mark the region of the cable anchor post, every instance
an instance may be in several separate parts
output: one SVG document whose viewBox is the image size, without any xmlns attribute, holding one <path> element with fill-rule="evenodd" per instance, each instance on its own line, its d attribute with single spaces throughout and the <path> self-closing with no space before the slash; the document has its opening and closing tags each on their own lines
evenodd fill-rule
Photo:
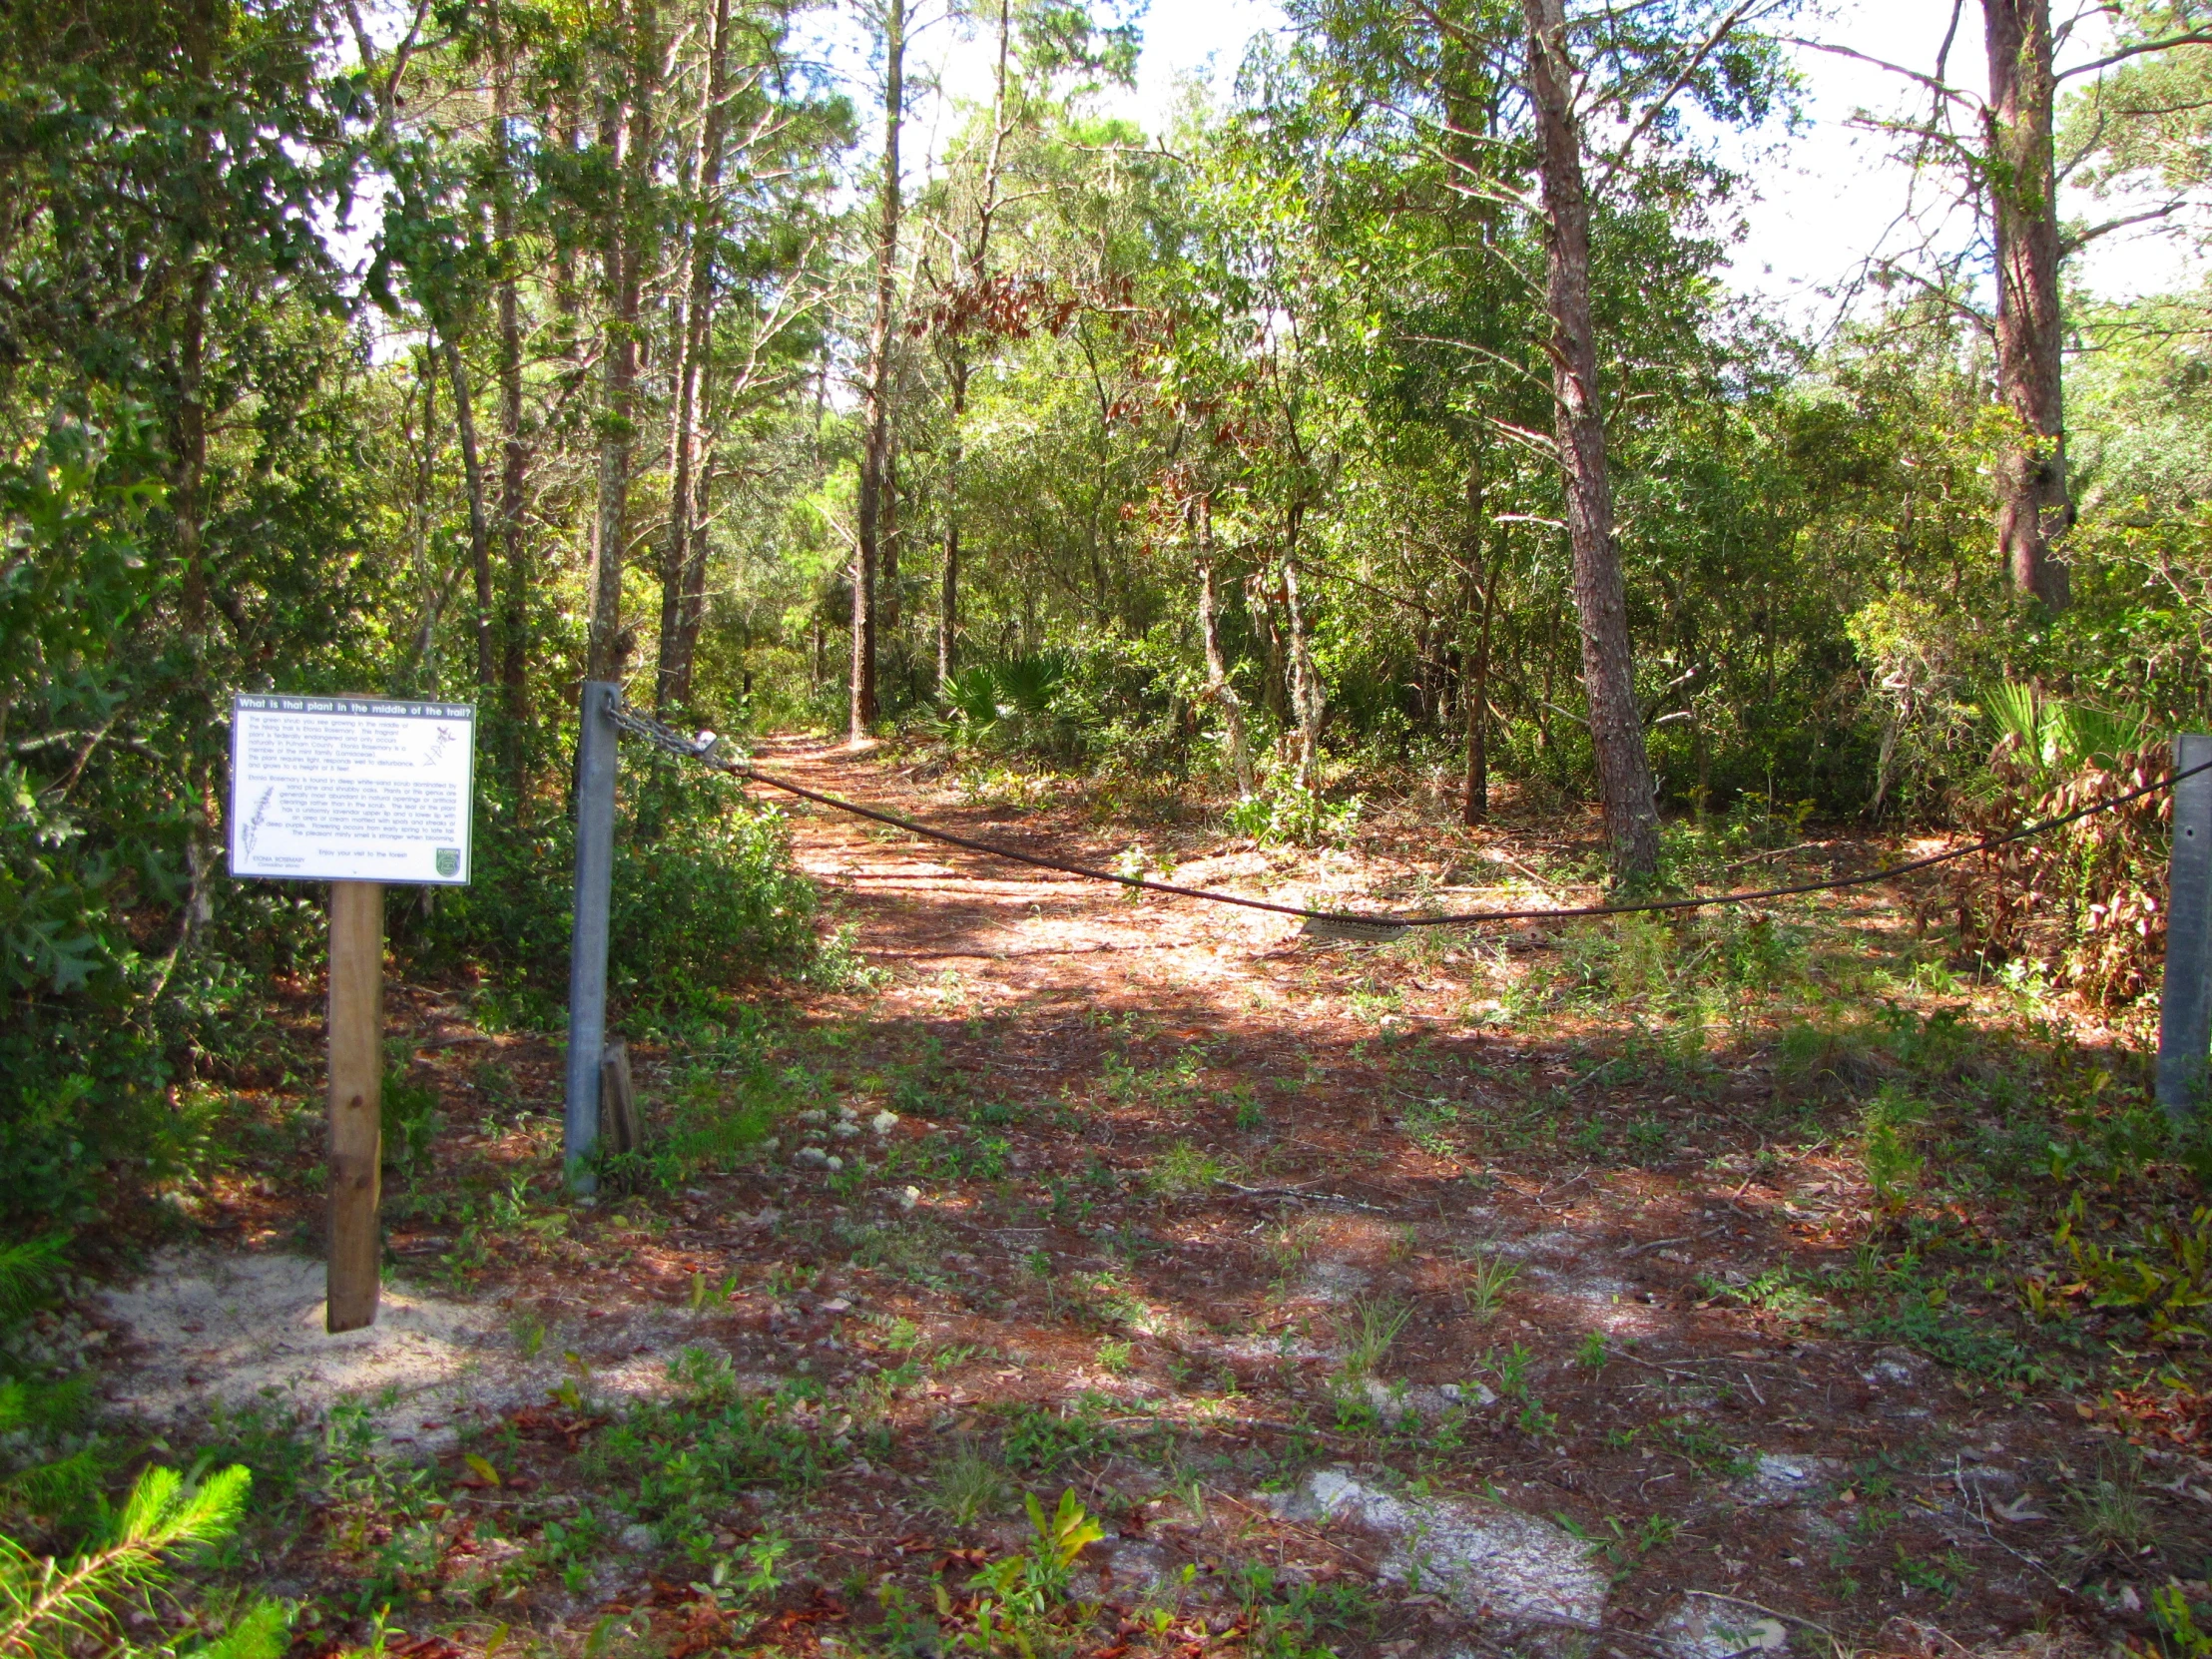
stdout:
<svg viewBox="0 0 2212 1659">
<path fill-rule="evenodd" d="M 599 1140 L 607 994 L 607 965 L 611 926 L 611 888 L 619 738 L 615 716 L 620 706 L 620 686 L 606 682 L 586 682 L 582 689 L 576 785 L 575 869 L 563 1149 L 564 1173 L 572 1191 L 582 1196 L 595 1193 L 597 1182 L 591 1159 Z"/>
<path fill-rule="evenodd" d="M 2175 782 L 2173 789 L 2165 963 L 2160 1005 L 2160 1028 L 2156 1067 L 2156 1099 L 2177 1124 L 2202 1110 L 2207 1090 L 2208 1061 L 2212 1061 L 2212 735 L 2188 733 L 2174 739 Z"/>
</svg>

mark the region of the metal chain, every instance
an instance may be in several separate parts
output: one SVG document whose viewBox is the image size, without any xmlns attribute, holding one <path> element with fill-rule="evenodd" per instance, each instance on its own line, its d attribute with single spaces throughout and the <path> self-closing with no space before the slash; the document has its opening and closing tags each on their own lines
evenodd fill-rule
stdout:
<svg viewBox="0 0 2212 1659">
<path fill-rule="evenodd" d="M 740 765 L 721 753 L 723 740 L 713 733 L 703 731 L 694 738 L 687 738 L 665 723 L 632 709 L 618 697 L 607 704 L 607 714 L 611 724 L 661 750 L 684 759 L 701 761 L 719 770 L 734 771 Z"/>
<path fill-rule="evenodd" d="M 1165 882 L 1053 859 L 946 831 L 898 815 L 852 803 L 756 770 L 748 755 L 726 753 L 725 740 L 705 730 L 691 739 L 663 723 L 634 710 L 618 698 L 608 705 L 609 719 L 618 729 L 670 754 L 837 811 L 948 844 L 1038 868 L 1138 889 L 1302 918 L 1345 937 L 1384 939 L 1413 927 L 1577 918 L 1691 909 L 1724 904 L 1740 904 L 1880 882 L 1991 850 L 2124 806 L 2212 769 L 2211 761 L 2096 804 L 1961 847 L 1862 873 L 1816 881 L 1712 895 L 1569 907 L 1511 909 L 1414 916 L 1323 910 Z"/>
</svg>

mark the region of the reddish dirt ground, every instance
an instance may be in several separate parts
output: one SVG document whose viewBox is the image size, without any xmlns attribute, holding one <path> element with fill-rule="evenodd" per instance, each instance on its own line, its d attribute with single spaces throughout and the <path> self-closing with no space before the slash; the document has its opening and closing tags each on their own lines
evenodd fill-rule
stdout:
<svg viewBox="0 0 2212 1659">
<path fill-rule="evenodd" d="M 1253 1645 L 1249 1568 L 1292 1584 L 1360 1586 L 1359 1615 L 1311 1637 L 1342 1652 L 1731 1652 L 1697 1620 L 1723 1612 L 1772 1639 L 1891 1652 L 1990 1651 L 2033 1630 L 2140 1634 L 2151 1587 L 2202 1574 L 2212 1467 L 2166 1436 L 2128 1453 L 2150 1543 L 2138 1550 L 2070 1520 L 2122 1441 L 2092 1405 L 2051 1384 L 1948 1370 L 1906 1342 L 1854 1336 L 1813 1291 L 1873 1229 L 1863 1170 L 1845 1146 L 1857 1107 L 1786 1071 L 1748 1014 L 1688 1050 L 1644 1034 L 1636 997 L 1526 1017 L 1510 1001 L 1516 976 L 1570 948 L 1537 925 L 1388 945 L 1311 939 L 1289 918 L 1057 878 L 803 805 L 792 811 L 796 847 L 877 982 L 858 991 L 779 993 L 775 1059 L 813 1068 L 818 1125 L 787 1115 L 771 1149 L 671 1194 L 611 1194 L 567 1231 L 482 1228 L 464 1252 L 435 1206 L 395 1206 L 393 1252 L 540 1326 L 586 1370 L 650 1349 L 652 1320 L 687 1311 L 686 1337 L 764 1384 L 804 1373 L 830 1387 L 820 1423 L 840 1457 L 803 1499 L 733 1496 L 720 1538 L 793 1537 L 776 1619 L 719 1623 L 701 1644 L 864 1642 L 865 1594 L 905 1584 L 915 1604 L 1027 1533 L 1016 1508 L 948 1518 L 943 1471 L 965 1449 L 1047 1498 L 1072 1485 L 1113 1536 L 1084 1556 L 1104 1622 L 1079 1651 L 1191 1653 Z M 1382 817 L 1347 851 L 1268 851 L 1197 827 L 1117 828 L 1074 799 L 990 808 L 918 768 L 817 744 L 775 741 L 762 768 L 1029 851 L 1109 865 L 1135 842 L 1176 880 L 1310 904 L 1497 903 L 1496 885 L 1569 844 L 1507 828 L 1475 833 Z M 1317 1517 L 1299 1506 L 1318 1469 L 1411 1506 L 1451 1497 L 1535 1518 L 1594 1564 L 1601 1623 L 1512 1611 L 1407 1576 L 1383 1504 Z M 485 1038 L 451 997 L 400 988 L 392 1012 L 455 1123 L 423 1188 L 548 1168 L 545 1119 L 469 1105 L 489 1053 L 528 1107 L 558 1094 L 556 1052 L 538 1038 Z M 608 1607 L 653 1606 L 687 1630 L 681 1566 L 526 1592 L 541 1626 L 581 1629 Z M 593 1412 L 509 1417 L 512 1465 L 545 1490 L 593 1491 Z M 1821 907 L 1842 948 L 1894 952 L 1905 917 L 1875 889 Z M 206 1219 L 268 1243 L 284 1236 L 283 1206 L 234 1185 Z M 648 1117 L 667 1113 L 685 1056 L 640 1047 Z M 1821 873 L 1870 849 L 1835 841 L 1754 868 Z M 1145 1626 L 1142 1610 L 1186 1564 L 1194 1571 L 1168 1624 Z M 2006 1304 L 1957 1293 L 1941 1318 L 1994 1325 Z"/>
</svg>

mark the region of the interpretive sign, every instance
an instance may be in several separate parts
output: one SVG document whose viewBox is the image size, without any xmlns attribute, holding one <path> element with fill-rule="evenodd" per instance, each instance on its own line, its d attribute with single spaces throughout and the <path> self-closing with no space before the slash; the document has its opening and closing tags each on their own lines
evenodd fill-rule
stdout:
<svg viewBox="0 0 2212 1659">
<path fill-rule="evenodd" d="M 464 884 L 469 880 L 474 709 L 468 705 L 369 698 L 238 694 L 234 699 L 229 860 L 233 876 L 414 884 Z"/>
<path fill-rule="evenodd" d="M 333 1335 L 373 1325 L 379 1300 L 381 1247 L 379 1227 L 384 886 L 462 884 L 469 880 L 474 709 L 467 705 L 394 699 L 238 694 L 233 697 L 230 861 L 233 876 L 330 881 L 328 961 L 328 1222 L 325 1328 Z"/>
</svg>

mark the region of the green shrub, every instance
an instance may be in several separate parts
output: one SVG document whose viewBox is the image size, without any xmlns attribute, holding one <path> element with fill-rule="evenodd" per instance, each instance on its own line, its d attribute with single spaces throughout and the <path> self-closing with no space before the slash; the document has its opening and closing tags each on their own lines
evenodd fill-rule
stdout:
<svg viewBox="0 0 2212 1659">
<path fill-rule="evenodd" d="M 1357 830 L 1367 803 L 1357 795 L 1342 803 L 1330 803 L 1319 794 L 1284 778 L 1270 781 L 1259 793 L 1242 799 L 1230 807 L 1224 815 L 1227 828 L 1264 845 L 1348 844 Z"/>
<path fill-rule="evenodd" d="M 621 1006 L 651 1012 L 710 1009 L 736 978 L 771 968 L 804 969 L 817 953 L 812 924 L 818 905 L 815 888 L 793 861 L 787 821 L 779 810 L 747 801 L 726 781 L 643 759 L 623 781 L 616 831 L 609 962 L 610 996 Z M 422 931 L 422 946 L 431 955 L 472 962 L 496 988 L 565 997 L 572 908 L 574 823 L 565 815 L 549 815 L 525 828 L 492 814 L 479 827 L 475 882 L 445 894 Z"/>
</svg>

